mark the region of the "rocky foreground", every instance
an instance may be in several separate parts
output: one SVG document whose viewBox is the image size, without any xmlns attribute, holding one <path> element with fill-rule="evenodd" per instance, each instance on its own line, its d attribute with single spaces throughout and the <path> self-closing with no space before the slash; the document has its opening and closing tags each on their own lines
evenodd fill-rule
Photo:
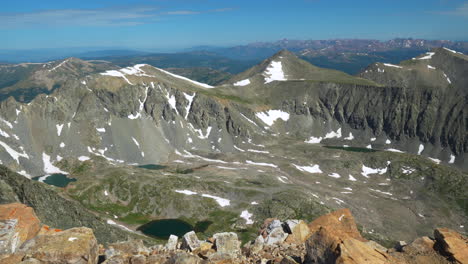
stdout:
<svg viewBox="0 0 468 264">
<path fill-rule="evenodd" d="M 425 264 L 438 263 L 468 263 L 468 238 L 450 229 L 440 228 L 434 230 L 434 237 L 421 237 L 408 244 L 401 240 L 394 248 L 386 248 L 373 241 L 369 241 L 361 236 L 353 217 L 348 209 L 342 209 L 320 217 L 309 223 L 302 220 L 290 220 L 266 219 L 256 239 L 242 246 L 236 233 L 218 233 L 205 241 L 199 240 L 195 232 L 189 232 L 181 238 L 172 235 L 165 245 L 146 245 L 141 241 L 127 241 L 110 244 L 105 247 L 97 242 L 92 229 L 85 227 L 78 227 L 65 230 L 54 229 L 42 224 L 31 207 L 18 203 L 0 205 L 0 264 L 19 263 L 116 263 L 142 264 L 147 263 L 266 263 L 417 263 Z"/>
</svg>

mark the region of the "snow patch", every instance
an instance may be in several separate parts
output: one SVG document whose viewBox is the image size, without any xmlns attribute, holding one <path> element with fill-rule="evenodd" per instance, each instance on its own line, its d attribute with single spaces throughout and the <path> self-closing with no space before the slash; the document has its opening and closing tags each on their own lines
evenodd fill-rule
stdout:
<svg viewBox="0 0 468 264">
<path fill-rule="evenodd" d="M 140 148 L 140 145 L 138 141 L 133 137 L 132 138 L 132 139 L 137 147 Z"/>
<path fill-rule="evenodd" d="M 80 156 L 79 155 L 78 160 L 83 162 L 91 159 L 89 158 L 91 157 L 84 156 Z"/>
<path fill-rule="evenodd" d="M 453 53 L 459 53 L 457 51 L 449 49 L 445 47 L 442 48 Z"/>
<path fill-rule="evenodd" d="M 104 128 L 96 128 L 97 131 L 101 133 L 105 133 L 106 131 L 106 129 Z"/>
<path fill-rule="evenodd" d="M 401 169 L 402 173 L 407 175 L 412 173 L 416 171 L 416 169 L 409 167 L 401 167 Z"/>
<path fill-rule="evenodd" d="M 448 163 L 451 164 L 453 164 L 455 162 L 456 156 L 452 154 L 450 155 L 450 159 Z"/>
<path fill-rule="evenodd" d="M 180 193 L 186 195 L 190 195 L 188 196 L 192 195 L 196 195 L 197 193 L 198 192 L 194 192 L 189 190 L 175 190 L 175 192 Z"/>
<path fill-rule="evenodd" d="M 43 169 L 46 174 L 56 174 L 54 173 L 68 174 L 68 172 L 63 171 L 59 168 L 53 165 L 51 161 L 50 156 L 43 152 L 42 156 L 44 168 Z"/>
<path fill-rule="evenodd" d="M 328 174 L 328 176 L 335 178 L 341 178 L 341 176 L 337 173 L 330 173 L 332 174 Z"/>
<path fill-rule="evenodd" d="M 354 138 L 353 134 L 350 132 L 348 137 L 343 138 L 346 140 L 353 140 Z"/>
<path fill-rule="evenodd" d="M 270 111 L 256 113 L 256 116 L 269 126 L 272 126 L 274 122 L 278 119 L 281 119 L 286 122 L 287 121 L 288 121 L 290 116 L 289 113 L 279 110 L 268 110 Z"/>
<path fill-rule="evenodd" d="M 103 73 L 100 73 L 101 75 L 106 76 L 120 77 L 124 79 L 128 84 L 132 85 L 134 84 L 130 82 L 122 72 L 115 70 L 109 70 Z"/>
<path fill-rule="evenodd" d="M 188 101 L 188 103 L 186 107 L 186 111 L 185 116 L 184 118 L 187 120 L 192 104 L 194 98 L 196 94 L 195 92 L 193 95 L 190 95 L 184 92 L 184 96 Z"/>
<path fill-rule="evenodd" d="M 310 137 L 307 141 L 306 139 L 305 143 L 313 144 L 317 144 L 320 143 L 323 138 L 321 137 L 312 137 L 314 136 Z"/>
<path fill-rule="evenodd" d="M 441 160 L 434 158 L 429 157 L 430 160 L 437 164 L 440 164 L 441 162 Z"/>
<path fill-rule="evenodd" d="M 351 175 L 350 174 L 348 180 L 353 181 L 357 181 L 356 178 L 355 178 Z"/>
<path fill-rule="evenodd" d="M 276 168 L 279 166 L 273 164 L 267 163 L 263 163 L 255 162 L 248 160 L 246 160 L 247 165 L 248 164 L 262 166 L 264 166 Z"/>
<path fill-rule="evenodd" d="M 387 150 L 387 151 L 399 153 L 405 153 L 402 151 L 397 149 L 391 148 L 385 150 Z"/>
<path fill-rule="evenodd" d="M 294 164 L 292 164 L 295 168 L 301 171 L 310 173 L 314 174 L 319 173 L 323 173 L 320 169 L 319 165 L 307 166 L 301 166 Z"/>
<path fill-rule="evenodd" d="M 272 61 L 263 74 L 263 75 L 265 78 L 265 84 L 275 81 L 283 81 L 287 80 L 283 71 L 281 61 Z"/>
<path fill-rule="evenodd" d="M 436 53 L 434 52 L 426 52 L 426 55 L 420 58 L 417 59 L 420 60 L 427 60 L 432 58 L 432 56 Z"/>
<path fill-rule="evenodd" d="M 400 68 L 404 68 L 402 66 L 394 65 L 395 64 L 384 63 L 385 66 L 389 67 Z"/>
<path fill-rule="evenodd" d="M 328 133 L 325 135 L 325 139 L 334 138 L 341 138 L 342 136 L 341 128 L 340 128 L 335 132 L 333 131 Z"/>
<path fill-rule="evenodd" d="M 28 154 L 23 151 L 25 153 L 20 153 L 15 150 L 5 143 L 1 141 L 0 140 L 0 144 L 14 160 L 19 164 L 19 157 L 23 157 L 24 158 L 29 159 L 29 158 Z"/>
<path fill-rule="evenodd" d="M 372 174 L 379 174 L 381 175 L 386 173 L 387 171 L 387 167 L 383 168 L 376 168 L 376 169 L 362 165 L 362 171 L 361 173 L 364 177 L 369 178 L 369 175 Z"/>
<path fill-rule="evenodd" d="M 58 123 L 56 126 L 57 131 L 57 135 L 60 136 L 63 128 L 64 124 L 59 125 Z"/>
<path fill-rule="evenodd" d="M 9 134 L 4 131 L 0 129 L 0 135 L 6 138 L 9 138 L 11 136 Z"/>
<path fill-rule="evenodd" d="M 159 68 L 153 67 L 156 69 L 164 73 L 176 78 L 181 79 L 185 81 L 187 81 L 193 84 L 206 88 L 214 88 L 213 86 L 203 83 L 195 81 L 185 77 L 177 75 L 161 69 Z"/>
<path fill-rule="evenodd" d="M 202 197 L 210 198 L 215 200 L 221 207 L 225 207 L 230 205 L 230 200 L 215 196 L 207 194 L 202 194 Z"/>
<path fill-rule="evenodd" d="M 420 144 L 418 150 L 418 155 L 422 155 L 420 154 L 422 153 L 424 149 L 424 145 L 422 144 Z"/>
<path fill-rule="evenodd" d="M 236 86 L 245 86 L 250 84 L 251 83 L 249 79 L 244 79 L 246 80 L 242 80 L 237 82 L 232 85 Z"/>
<path fill-rule="evenodd" d="M 240 217 L 246 220 L 246 224 L 249 225 L 253 224 L 255 222 L 250 218 L 254 215 L 253 214 L 248 212 L 248 210 L 245 210 L 241 212 Z"/>
<path fill-rule="evenodd" d="M 433 70 L 437 69 L 436 68 L 430 65 L 427 65 L 428 68 Z"/>
</svg>

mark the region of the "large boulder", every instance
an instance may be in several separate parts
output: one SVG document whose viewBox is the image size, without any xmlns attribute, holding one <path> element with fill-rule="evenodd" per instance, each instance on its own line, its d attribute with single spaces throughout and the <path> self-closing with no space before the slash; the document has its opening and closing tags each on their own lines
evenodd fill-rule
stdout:
<svg viewBox="0 0 468 264">
<path fill-rule="evenodd" d="M 93 264 L 97 263 L 99 246 L 91 228 L 79 227 L 81 228 L 74 228 L 48 235 L 40 235 L 26 242 L 20 247 L 19 251 L 25 253 L 25 260 L 29 259 L 29 258 L 38 260 L 42 263 L 85 264 Z"/>
<path fill-rule="evenodd" d="M 167 243 L 166 243 L 165 247 L 167 250 L 171 250 L 172 251 L 177 249 L 178 239 L 178 237 L 174 235 L 170 235 L 170 236 Z"/>
<path fill-rule="evenodd" d="M 200 246 L 200 241 L 194 231 L 190 231 L 183 236 L 182 240 L 181 249 L 187 249 L 191 251 L 193 251 L 199 248 Z"/>
<path fill-rule="evenodd" d="M 353 217 L 349 209 L 341 209 L 322 216 L 309 223 L 308 227 L 309 227 L 311 234 L 317 231 L 322 227 L 327 229 L 332 232 L 335 236 L 339 237 L 342 239 L 349 238 L 353 238 L 366 243 L 367 240 L 363 238 L 358 230 L 357 226 Z"/>
<path fill-rule="evenodd" d="M 107 251 L 106 249 L 106 256 L 110 256 L 119 255 L 125 257 L 129 257 L 133 255 L 149 255 L 150 251 L 144 244 L 142 240 L 128 240 L 130 241 L 126 241 L 109 244 L 108 249 Z"/>
<path fill-rule="evenodd" d="M 435 248 L 441 252 L 444 255 L 449 257 L 449 259 L 457 263 L 468 264 L 468 239 L 455 231 L 447 228 L 439 228 L 434 230 L 434 236 L 436 240 Z"/>
<path fill-rule="evenodd" d="M 14 253 L 21 244 L 37 235 L 41 228 L 41 224 L 34 211 L 32 208 L 20 203 L 13 203 L 7 204 L 0 205 L 0 254 Z"/>
<path fill-rule="evenodd" d="M 367 244 L 358 240 L 353 238 L 349 238 L 341 242 L 338 247 L 338 255 L 335 263 L 344 264 L 391 264 L 402 263 L 392 257 L 385 252 L 371 247 Z"/>
<path fill-rule="evenodd" d="M 240 253 L 240 241 L 239 241 L 236 233 L 230 232 L 226 232 L 224 233 L 218 233 L 213 236 L 215 240 L 216 251 L 219 253 L 222 253 L 236 255 Z"/>
<path fill-rule="evenodd" d="M 351 264 L 384 264 L 399 263 L 398 261 L 386 253 L 370 246 L 366 243 L 353 238 L 349 238 L 341 239 L 340 237 L 336 236 L 328 229 L 321 227 L 306 241 L 306 249 L 307 253 L 305 263 L 332 264 L 330 263 Z"/>
<path fill-rule="evenodd" d="M 286 223 L 287 230 L 289 234 L 289 235 L 286 240 L 287 243 L 301 244 L 305 242 L 310 236 L 311 234 L 310 230 L 308 226 L 304 221 L 300 220 L 287 220 Z"/>
<path fill-rule="evenodd" d="M 341 240 L 333 235 L 326 229 L 322 227 L 314 233 L 306 242 L 306 259 L 305 263 L 335 263 L 338 256 L 337 248 Z"/>
</svg>

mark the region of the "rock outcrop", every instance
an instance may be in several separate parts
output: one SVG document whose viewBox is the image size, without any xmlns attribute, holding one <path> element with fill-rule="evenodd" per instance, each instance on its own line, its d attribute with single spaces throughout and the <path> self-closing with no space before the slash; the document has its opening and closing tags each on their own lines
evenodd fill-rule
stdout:
<svg viewBox="0 0 468 264">
<path fill-rule="evenodd" d="M 468 263 L 467 259 L 468 245 L 466 237 L 450 229 L 440 228 L 435 230 L 435 240 L 428 237 L 421 237 L 408 244 L 401 243 L 393 248 L 388 249 L 373 241 L 368 241 L 361 236 L 353 217 L 348 209 L 342 209 L 320 217 L 309 223 L 302 220 L 291 220 L 267 219 L 255 240 L 241 247 L 237 234 L 232 232 L 218 233 L 209 238 L 200 240 L 194 231 L 189 232 L 183 236 L 181 244 L 176 236 L 170 236 L 166 245 L 146 245 L 140 240 L 130 240 L 110 244 L 106 246 L 99 245 L 91 228 L 79 227 L 63 230 L 54 229 L 41 225 L 30 207 L 15 203 L 1 206 L 1 221 L 10 220 L 21 226 L 22 233 L 17 235 L 19 243 L 14 252 L 4 250 L 0 255 L 0 263 L 5 264 L 21 263 L 26 264 L 46 263 L 87 264 L 172 264 L 185 263 L 189 264 L 214 263 L 270 263 L 293 264 L 301 263 L 380 264 L 405 264 Z M 8 234 L 9 226 L 5 225 L 0 228 L 0 234 Z M 16 212 L 25 212 L 23 215 Z M 10 236 L 1 236 L 2 239 Z"/>
<path fill-rule="evenodd" d="M 450 260 L 452 260 L 458 263 L 468 263 L 468 240 L 467 238 L 452 230 L 445 228 L 439 228 L 434 231 L 434 234 L 436 241 L 435 247 L 444 255 L 448 256 Z"/>
<path fill-rule="evenodd" d="M 33 209 L 23 204 L 17 203 L 8 204 L 0 205 L 0 254 L 10 253 L 14 253 L 21 244 L 37 235 L 41 228 L 40 220 L 37 217 Z"/>
</svg>

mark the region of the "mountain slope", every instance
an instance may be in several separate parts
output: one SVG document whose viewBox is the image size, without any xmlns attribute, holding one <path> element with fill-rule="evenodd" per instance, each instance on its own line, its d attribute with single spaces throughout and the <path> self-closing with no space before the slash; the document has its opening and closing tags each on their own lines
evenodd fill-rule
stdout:
<svg viewBox="0 0 468 264">
<path fill-rule="evenodd" d="M 320 68 L 300 59 L 295 55 L 289 51 L 283 50 L 266 60 L 242 73 L 235 76 L 227 82 L 235 85 L 233 86 L 244 86 L 243 84 L 249 83 L 254 83 L 261 85 L 269 83 L 273 81 L 287 81 L 310 80 L 320 82 L 356 83 L 360 83 L 370 85 L 377 85 L 377 84 L 364 79 L 358 78 L 336 70 Z"/>
<path fill-rule="evenodd" d="M 0 157 L 3 164 L 28 177 L 41 176 L 41 180 L 48 179 L 50 174 L 62 173 L 76 179 L 64 189 L 64 194 L 100 216 L 133 229 L 152 220 L 172 218 L 183 219 L 193 225 L 204 221 L 213 222 L 205 231 L 205 236 L 218 230 L 243 231 L 246 237 L 252 236 L 259 219 L 275 216 L 286 219 L 312 218 L 333 208 L 351 207 L 368 232 L 376 232 L 385 240 L 427 234 L 434 226 L 443 225 L 459 230 L 467 226 L 466 189 L 466 135 L 465 122 L 466 97 L 452 97 L 449 87 L 427 87 L 422 85 L 396 86 L 313 66 L 284 51 L 235 78 L 235 83 L 247 79 L 252 83 L 244 85 L 227 84 L 214 87 L 145 64 L 78 74 L 64 66 L 63 73 L 51 76 L 52 80 L 67 80 L 48 95 L 40 94 L 26 104 L 11 99 L 0 102 Z M 407 228 L 397 235 L 393 230 L 403 219 L 408 222 Z M 247 213 L 255 224 L 244 220 Z M 455 68 L 465 65 L 463 60 Z"/>
</svg>

